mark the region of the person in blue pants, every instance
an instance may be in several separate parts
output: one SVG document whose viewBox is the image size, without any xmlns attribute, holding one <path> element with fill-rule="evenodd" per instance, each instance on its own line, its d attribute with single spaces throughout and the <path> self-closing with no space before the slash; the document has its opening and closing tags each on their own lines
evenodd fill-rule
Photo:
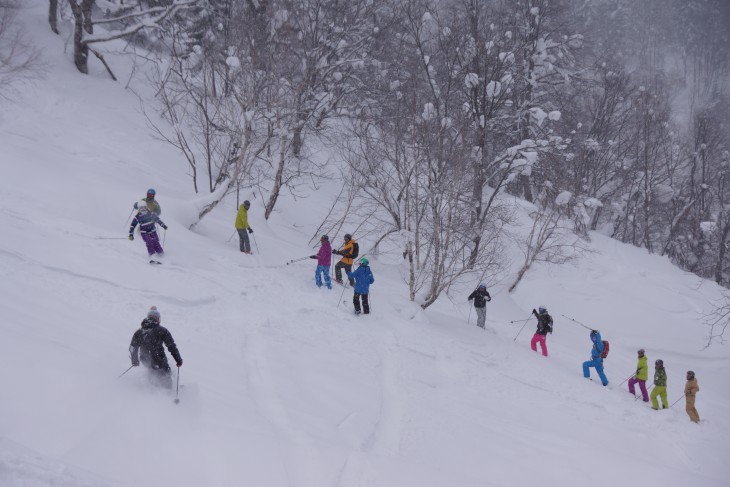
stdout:
<svg viewBox="0 0 730 487">
<path fill-rule="evenodd" d="M 332 289 L 331 281 L 329 275 L 332 255 L 331 246 L 327 234 L 320 237 L 321 246 L 319 252 L 315 255 L 310 256 L 310 258 L 319 261 L 315 271 L 315 282 L 318 288 L 322 286 L 322 280 L 321 276 L 323 273 L 325 282 L 327 289 Z"/>
<path fill-rule="evenodd" d="M 589 368 L 594 367 L 604 386 L 608 386 L 608 380 L 604 372 L 603 365 L 603 359 L 601 356 L 604 350 L 604 345 L 600 333 L 596 330 L 592 330 L 590 335 L 593 345 L 591 353 L 591 360 L 587 361 L 583 363 L 583 374 L 585 378 L 590 378 L 590 373 Z"/>
</svg>

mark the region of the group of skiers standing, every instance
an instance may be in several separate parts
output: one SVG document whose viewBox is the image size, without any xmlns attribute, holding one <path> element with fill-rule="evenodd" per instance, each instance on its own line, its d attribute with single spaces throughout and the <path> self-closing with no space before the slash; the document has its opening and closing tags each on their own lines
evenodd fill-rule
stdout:
<svg viewBox="0 0 730 487">
<path fill-rule="evenodd" d="M 352 271 L 353 264 L 359 253 L 359 246 L 353 239 L 351 234 L 345 234 L 342 248 L 338 250 L 332 250 L 328 235 L 321 235 L 320 240 L 320 248 L 317 254 L 309 256 L 313 259 L 318 261 L 315 270 L 315 284 L 319 287 L 323 287 L 322 278 L 327 289 L 332 289 L 330 274 L 332 254 L 343 256 L 335 266 L 335 282 L 345 286 L 341 272 L 344 268 L 350 285 L 354 288 L 353 301 L 355 315 L 370 313 L 369 288 L 375 281 L 372 271 L 369 266 L 369 260 L 364 257 L 358 260 L 359 265 L 356 270 Z"/>
<path fill-rule="evenodd" d="M 328 290 L 333 288 L 330 276 L 330 272 L 332 261 L 332 254 L 338 255 L 342 257 L 335 267 L 335 282 L 344 285 L 342 277 L 342 269 L 346 273 L 350 286 L 354 287 L 353 301 L 355 313 L 370 314 L 369 299 L 369 286 L 374 283 L 374 278 L 367 258 L 361 258 L 358 262 L 359 266 L 356 270 L 352 271 L 355 259 L 359 256 L 359 247 L 350 234 L 345 234 L 343 246 L 338 250 L 333 250 L 328 235 L 321 235 L 320 240 L 320 247 L 317 254 L 309 256 L 312 260 L 317 260 L 317 265 L 315 269 L 315 283 L 317 287 L 326 286 Z M 235 222 L 235 226 L 239 236 L 239 243 L 240 251 L 247 254 L 252 254 L 249 238 L 253 231 L 248 221 L 248 213 L 251 203 L 247 200 L 240 205 Z"/>
<path fill-rule="evenodd" d="M 655 361 L 654 388 L 650 397 L 646 387 L 648 376 L 647 360 L 644 349 L 639 349 L 638 354 L 638 362 L 636 372 L 628 380 L 628 387 L 631 394 L 635 395 L 635 386 L 638 384 L 642 394 L 643 402 L 649 402 L 651 396 L 652 409 L 659 410 L 657 397 L 661 398 L 663 410 L 668 408 L 666 389 L 667 376 L 664 367 L 663 360 L 659 359 Z M 590 369 L 594 368 L 604 387 L 609 383 L 604 371 L 603 362 L 608 353 L 608 342 L 603 340 L 598 330 L 591 330 L 590 337 L 592 343 L 591 352 L 591 359 L 582 364 L 584 378 L 590 378 Z M 548 357 L 546 335 L 553 333 L 553 321 L 545 306 L 539 306 L 537 310 L 533 309 L 532 313 L 537 319 L 537 328 L 531 340 L 531 349 L 537 352 L 537 344 L 540 344 L 542 355 Z M 689 370 L 686 375 L 687 382 L 684 391 L 684 396 L 686 400 L 686 411 L 692 421 L 696 423 L 700 421 L 699 415 L 695 407 L 695 398 L 699 389 L 694 371 Z M 485 329 L 486 303 L 492 300 L 483 283 L 467 297 L 469 301 L 474 300 L 474 306 L 477 312 L 477 324 L 480 328 Z"/>
</svg>

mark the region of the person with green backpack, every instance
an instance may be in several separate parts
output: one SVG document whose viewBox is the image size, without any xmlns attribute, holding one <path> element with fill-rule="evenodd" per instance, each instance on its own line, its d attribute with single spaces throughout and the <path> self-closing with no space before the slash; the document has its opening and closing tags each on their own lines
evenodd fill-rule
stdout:
<svg viewBox="0 0 730 487">
<path fill-rule="evenodd" d="M 642 396 L 644 402 L 649 402 L 649 396 L 646 387 L 646 381 L 648 378 L 648 367 L 644 349 L 640 349 L 638 352 L 638 360 L 636 372 L 634 376 L 630 378 L 628 382 L 629 392 L 635 396 L 635 385 L 638 383 Z"/>
</svg>

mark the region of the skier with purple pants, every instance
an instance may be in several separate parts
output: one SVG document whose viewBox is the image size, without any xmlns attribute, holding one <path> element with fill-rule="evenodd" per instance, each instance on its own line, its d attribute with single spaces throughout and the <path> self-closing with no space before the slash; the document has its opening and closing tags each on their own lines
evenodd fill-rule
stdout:
<svg viewBox="0 0 730 487">
<path fill-rule="evenodd" d="M 635 375 L 629 379 L 628 384 L 629 392 L 635 396 L 635 385 L 638 383 L 642 396 L 644 402 L 649 402 L 649 397 L 646 386 L 646 381 L 648 378 L 648 367 L 644 349 L 640 349 L 638 352 L 638 361 Z"/>
<path fill-rule="evenodd" d="M 160 244 L 155 225 L 159 223 L 162 228 L 166 230 L 167 226 L 162 221 L 155 212 L 149 210 L 144 201 L 137 204 L 138 213 L 132 221 L 129 231 L 129 240 L 134 240 L 133 232 L 138 224 L 140 228 L 140 233 L 146 245 L 149 256 L 156 254 L 162 256 L 164 252 Z"/>
<path fill-rule="evenodd" d="M 310 256 L 311 259 L 316 259 L 318 262 L 315 272 L 315 280 L 317 287 L 322 287 L 322 280 L 321 275 L 323 272 L 325 284 L 328 289 L 332 289 L 330 277 L 330 271 L 332 251 L 328 235 L 323 235 L 320 240 L 321 244 L 319 252 L 315 255 Z"/>
</svg>

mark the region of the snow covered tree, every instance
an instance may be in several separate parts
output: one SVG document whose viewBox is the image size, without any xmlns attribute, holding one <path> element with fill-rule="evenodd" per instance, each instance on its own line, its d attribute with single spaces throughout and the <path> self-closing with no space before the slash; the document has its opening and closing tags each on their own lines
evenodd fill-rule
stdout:
<svg viewBox="0 0 730 487">
<path fill-rule="evenodd" d="M 377 69 L 364 73 L 368 82 L 367 97 L 353 116 L 344 140 L 349 141 L 342 153 L 350 168 L 346 178 L 359 192 L 353 212 L 365 220 L 364 231 L 376 234 L 376 246 L 399 247 L 406 262 L 405 279 L 408 285 L 410 299 L 419 301 L 424 308 L 429 306 L 458 279 L 470 273 L 497 272 L 501 265 L 501 227 L 509 221 L 509 214 L 492 198 L 475 226 L 472 208 L 474 154 L 473 115 L 465 106 L 469 86 L 465 85 L 465 79 L 478 82 L 471 73 L 471 58 L 465 59 L 461 51 L 471 42 L 458 29 L 459 22 L 441 7 L 440 2 L 412 1 L 397 6 L 393 11 L 394 21 L 379 47 Z"/>
<path fill-rule="evenodd" d="M 551 198 L 550 204 L 544 201 L 531 213 L 532 225 L 525 244 L 519 246 L 523 253 L 524 259 L 515 279 L 508 290 L 510 293 L 514 291 L 524 276 L 534 263 L 539 262 L 561 265 L 572 261 L 587 251 L 587 247 L 581 238 L 576 235 L 566 216 L 568 208 L 574 198 L 570 192 L 566 191 L 560 192 L 556 197 L 552 198 L 555 193 L 551 188 L 545 188 L 537 198 L 540 199 Z"/>
<path fill-rule="evenodd" d="M 16 23 L 16 16 L 21 4 L 16 0 L 0 0 L 0 99 L 12 99 L 17 85 L 31 80 L 40 74 L 42 67 L 40 52 L 29 40 Z"/>
<path fill-rule="evenodd" d="M 159 6 L 156 2 L 151 2 L 154 6 L 143 7 L 146 2 L 138 1 L 139 10 L 126 8 L 122 0 L 106 0 L 102 3 L 106 15 L 102 18 L 92 18 L 97 7 L 97 0 L 68 0 L 74 23 L 74 62 L 78 70 L 83 74 L 88 74 L 88 56 L 91 51 L 104 65 L 113 79 L 114 75 L 104 59 L 102 54 L 92 48 L 93 44 L 129 37 L 145 29 L 157 26 L 181 10 L 196 5 L 199 0 L 170 0 Z M 49 13 L 49 21 L 52 31 L 57 32 L 56 19 L 55 15 L 57 6 L 55 0 L 50 0 Z M 110 29 L 95 29 L 95 26 L 114 26 Z"/>
</svg>

